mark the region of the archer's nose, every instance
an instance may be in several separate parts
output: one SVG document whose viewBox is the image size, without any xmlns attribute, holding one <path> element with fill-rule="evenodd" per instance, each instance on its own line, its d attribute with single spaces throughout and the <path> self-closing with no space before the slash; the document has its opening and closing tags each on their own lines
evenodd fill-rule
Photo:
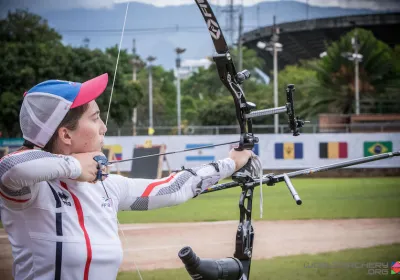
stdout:
<svg viewBox="0 0 400 280">
<path fill-rule="evenodd" d="M 107 131 L 107 128 L 104 122 L 101 120 L 101 126 L 100 133 L 101 135 L 105 135 Z"/>
</svg>

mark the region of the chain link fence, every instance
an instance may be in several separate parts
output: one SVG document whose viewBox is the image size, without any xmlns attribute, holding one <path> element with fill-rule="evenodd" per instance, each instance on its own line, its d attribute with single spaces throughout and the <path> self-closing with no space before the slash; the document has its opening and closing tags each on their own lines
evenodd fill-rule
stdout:
<svg viewBox="0 0 400 280">
<path fill-rule="evenodd" d="M 386 122 L 384 123 L 368 123 L 346 124 L 337 124 L 325 125 L 321 127 L 317 124 L 307 124 L 301 129 L 301 133 L 376 133 L 383 132 L 381 133 L 400 132 L 400 122 Z M 228 125 L 230 126 L 187 126 L 182 129 L 182 135 L 212 135 L 235 134 L 241 133 L 240 132 L 239 126 Z M 107 136 L 121 136 L 144 135 L 148 135 L 148 127 L 136 127 L 135 132 L 132 125 L 124 125 L 123 127 L 119 128 L 114 125 L 110 125 L 107 132 Z M 177 135 L 177 126 L 156 126 L 154 135 Z M 275 130 L 273 125 L 253 125 L 253 132 L 257 134 L 273 134 Z M 278 133 L 290 133 L 289 127 L 286 125 L 279 125 Z"/>
</svg>

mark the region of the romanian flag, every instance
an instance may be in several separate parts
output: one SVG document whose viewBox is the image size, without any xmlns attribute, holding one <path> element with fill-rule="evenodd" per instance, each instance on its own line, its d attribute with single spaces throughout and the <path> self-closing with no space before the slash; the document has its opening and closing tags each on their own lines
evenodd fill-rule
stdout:
<svg viewBox="0 0 400 280">
<path fill-rule="evenodd" d="M 347 142 L 324 142 L 319 144 L 319 148 L 320 158 L 336 159 L 341 158 L 347 158 L 348 156 L 348 147 Z"/>
<path fill-rule="evenodd" d="M 303 157 L 303 143 L 275 143 L 275 158 L 278 159 L 302 159 Z"/>
<path fill-rule="evenodd" d="M 379 141 L 375 142 L 364 142 L 364 156 L 370 156 L 388 152 L 392 152 L 392 142 L 390 141 Z"/>
</svg>

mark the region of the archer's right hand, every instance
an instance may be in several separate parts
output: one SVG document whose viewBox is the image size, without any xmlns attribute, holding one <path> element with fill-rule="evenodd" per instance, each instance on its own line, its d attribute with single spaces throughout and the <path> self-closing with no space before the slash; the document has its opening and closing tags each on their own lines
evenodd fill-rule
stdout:
<svg viewBox="0 0 400 280">
<path fill-rule="evenodd" d="M 90 182 L 92 183 L 96 181 L 98 163 L 94 160 L 95 155 L 96 156 L 105 156 L 103 153 L 99 152 L 90 152 L 88 153 L 81 153 L 73 154 L 71 155 L 79 161 L 81 166 L 81 175 L 77 178 L 76 179 L 77 181 L 86 182 Z"/>
</svg>

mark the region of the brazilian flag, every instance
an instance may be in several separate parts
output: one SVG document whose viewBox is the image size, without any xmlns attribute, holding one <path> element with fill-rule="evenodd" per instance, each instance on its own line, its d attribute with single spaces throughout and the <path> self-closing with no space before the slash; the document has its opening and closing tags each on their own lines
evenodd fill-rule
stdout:
<svg viewBox="0 0 400 280">
<path fill-rule="evenodd" d="M 383 153 L 392 152 L 392 142 L 390 141 L 383 141 L 381 142 L 364 142 L 364 156 L 370 156 L 379 154 Z"/>
</svg>

